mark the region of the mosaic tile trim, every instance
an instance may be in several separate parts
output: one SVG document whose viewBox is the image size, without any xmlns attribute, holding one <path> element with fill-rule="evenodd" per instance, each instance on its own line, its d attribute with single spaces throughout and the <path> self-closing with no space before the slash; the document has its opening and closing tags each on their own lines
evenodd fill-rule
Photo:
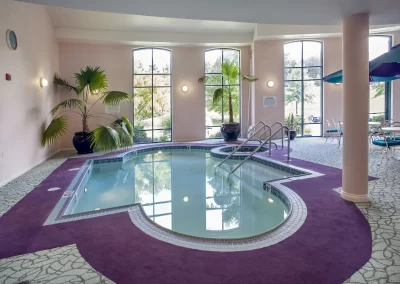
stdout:
<svg viewBox="0 0 400 284">
<path fill-rule="evenodd" d="M 121 154 L 122 158 L 123 158 L 123 162 L 125 162 L 131 159 L 140 154 L 143 154 L 156 151 L 168 150 L 172 150 L 176 149 L 177 150 L 181 149 L 186 150 L 193 150 L 191 149 L 198 150 L 209 150 L 216 147 L 215 145 L 200 146 L 198 145 L 190 145 L 184 144 L 186 145 L 174 145 L 158 146 L 160 145 L 154 146 L 148 146 L 145 148 L 143 148 L 131 151 Z"/>
<path fill-rule="evenodd" d="M 219 147 L 212 149 L 212 152 L 217 152 L 228 153 L 228 155 L 232 152 L 238 148 L 238 146 L 221 146 L 223 147 Z M 251 153 L 257 149 L 259 147 L 257 146 L 243 146 L 234 154 L 243 154 L 247 155 Z M 264 152 L 268 151 L 268 148 L 264 147 L 262 147 L 256 152 Z"/>
<path fill-rule="evenodd" d="M 291 202 L 289 200 L 285 194 L 284 194 L 278 189 L 274 186 L 269 183 L 265 182 L 264 185 L 264 191 L 265 189 L 268 193 L 269 192 L 276 197 L 287 207 L 289 211 L 289 215 L 291 214 L 292 208 Z"/>
<path fill-rule="evenodd" d="M 83 283 L 88 284 L 92 283 L 107 284 L 115 283 L 99 273 L 94 269 L 83 259 L 75 245 L 68 246 L 12 257 L 0 260 L 0 282 L 5 284 L 9 283 L 13 284 L 28 281 L 33 284 L 60 283 L 70 284 L 75 283 Z"/>
<path fill-rule="evenodd" d="M 272 230 L 260 235 L 252 237 L 239 239 L 210 239 L 195 237 L 177 233 L 162 227 L 150 220 L 144 212 L 141 206 L 134 206 L 128 211 L 131 219 L 134 224 L 145 233 L 159 240 L 175 245 L 187 248 L 207 251 L 226 252 L 233 252 L 254 250 L 270 246 L 282 241 L 292 235 L 302 226 L 306 219 L 307 215 L 307 207 L 303 200 L 295 193 L 288 188 L 281 184 L 277 183 L 273 185 L 274 190 L 281 192 L 281 195 L 286 197 L 292 208 L 287 219 L 279 226 Z"/>
</svg>

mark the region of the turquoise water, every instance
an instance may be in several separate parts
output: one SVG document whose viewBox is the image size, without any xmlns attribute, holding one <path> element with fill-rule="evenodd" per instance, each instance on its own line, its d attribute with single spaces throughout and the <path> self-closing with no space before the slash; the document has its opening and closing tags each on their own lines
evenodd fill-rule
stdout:
<svg viewBox="0 0 400 284">
<path fill-rule="evenodd" d="M 150 219 L 162 226 L 177 232 L 193 236 L 215 238 L 240 238 L 253 236 L 267 231 L 277 226 L 287 217 L 288 211 L 282 201 L 273 195 L 263 190 L 263 182 L 287 177 L 291 174 L 251 161 L 246 162 L 227 182 L 226 173 L 241 161 L 235 160 L 229 160 L 219 169 L 215 170 L 214 166 L 219 163 L 221 159 L 211 157 L 208 151 L 196 150 L 165 150 L 147 154 L 139 155 L 133 159 L 123 164 L 106 164 L 94 165 L 91 175 L 79 196 L 76 204 L 69 213 L 72 214 L 121 206 L 137 203 L 141 203 L 145 212 Z"/>
</svg>

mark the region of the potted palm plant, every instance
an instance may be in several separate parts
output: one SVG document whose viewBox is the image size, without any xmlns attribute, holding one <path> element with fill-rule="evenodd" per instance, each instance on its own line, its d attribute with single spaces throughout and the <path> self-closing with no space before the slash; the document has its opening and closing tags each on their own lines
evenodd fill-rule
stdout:
<svg viewBox="0 0 400 284">
<path fill-rule="evenodd" d="M 237 85 L 240 79 L 245 81 L 254 82 L 258 80 L 256 77 L 249 75 L 242 76 L 240 72 L 239 67 L 237 63 L 231 60 L 226 60 L 221 64 L 222 76 L 222 80 L 223 82 L 222 87 L 216 89 L 213 94 L 213 104 L 220 104 L 222 100 L 228 99 L 228 110 L 229 118 L 227 123 L 223 123 L 221 127 L 221 133 L 223 137 L 225 142 L 236 141 L 240 134 L 240 123 L 234 122 L 233 113 L 232 97 L 233 85 Z M 205 76 L 198 79 L 199 83 L 207 83 L 207 81 L 213 79 L 212 76 Z"/>
<path fill-rule="evenodd" d="M 106 105 L 116 105 L 124 101 L 130 100 L 131 96 L 126 93 L 118 91 L 108 91 L 107 77 L 104 71 L 99 67 L 86 67 L 86 69 L 81 69 L 79 73 L 74 74 L 76 86 L 70 85 L 67 81 L 62 79 L 56 73 L 53 82 L 56 86 L 60 86 L 67 90 L 75 93 L 77 98 L 68 99 L 58 104 L 51 110 L 51 114 L 54 116 L 51 122 L 42 134 L 42 146 L 53 143 L 62 137 L 67 131 L 68 122 L 67 118 L 64 114 L 68 112 L 76 114 L 80 116 L 82 120 L 82 131 L 76 132 L 72 140 L 75 148 L 79 154 L 91 153 L 94 149 L 101 151 L 112 151 L 123 147 L 127 147 L 133 145 L 133 128 L 129 120 L 125 117 L 118 117 L 107 113 L 95 114 L 91 112 L 94 105 L 100 102 Z M 94 117 L 111 120 L 109 125 L 100 125 L 95 129 L 91 131 L 89 129 L 88 121 Z M 92 97 L 93 103 L 89 104 L 90 97 Z"/>
</svg>

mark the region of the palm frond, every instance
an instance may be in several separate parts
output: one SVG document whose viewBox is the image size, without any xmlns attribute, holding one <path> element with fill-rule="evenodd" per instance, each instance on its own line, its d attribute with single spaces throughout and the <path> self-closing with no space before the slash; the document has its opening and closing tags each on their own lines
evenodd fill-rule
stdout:
<svg viewBox="0 0 400 284">
<path fill-rule="evenodd" d="M 63 116 L 59 116 L 61 117 L 54 118 L 46 129 L 42 135 L 42 139 L 41 144 L 43 148 L 46 144 L 51 144 L 53 143 L 57 140 L 63 135 L 67 132 L 67 126 L 68 126 L 67 122 L 67 118 Z"/>
<path fill-rule="evenodd" d="M 209 78 L 208 76 L 204 76 L 198 79 L 198 83 L 206 83 Z"/>
<path fill-rule="evenodd" d="M 125 124 L 125 126 L 127 130 L 132 137 L 134 136 L 134 129 L 131 123 L 128 118 L 127 118 L 123 116 L 124 117 L 121 117 L 122 120 Z"/>
<path fill-rule="evenodd" d="M 103 90 L 107 88 L 108 84 L 107 77 L 104 70 L 103 70 L 99 67 L 93 67 L 87 66 L 86 69 L 81 69 L 79 73 L 75 73 L 74 76 L 76 80 L 76 82 L 78 86 L 78 90 L 82 91 L 86 88 L 90 88 L 89 89 L 92 94 L 96 94 L 97 89 L 98 90 Z"/>
<path fill-rule="evenodd" d="M 133 145 L 133 136 L 131 136 L 126 127 L 124 122 L 123 121 L 122 125 L 116 124 L 114 124 L 113 129 L 118 133 L 119 137 L 119 148 L 122 147 L 122 148 L 129 147 Z"/>
<path fill-rule="evenodd" d="M 53 114 L 53 115 L 60 109 L 69 109 L 86 106 L 86 102 L 79 99 L 69 99 L 62 102 L 57 105 L 51 110 L 51 114 Z"/>
<path fill-rule="evenodd" d="M 111 127 L 107 126 L 101 126 L 103 125 L 99 126 L 90 133 L 90 139 L 92 147 L 98 151 L 105 152 L 112 151 L 118 149 L 120 144 L 119 135 L 119 133 Z"/>
<path fill-rule="evenodd" d="M 117 105 L 122 102 L 125 101 L 127 101 L 131 99 L 131 96 L 128 94 L 124 92 L 116 91 L 111 91 L 105 94 L 104 95 L 103 104 L 108 105 Z"/>
<path fill-rule="evenodd" d="M 242 77 L 242 81 L 243 80 L 250 82 L 254 82 L 260 79 L 256 77 L 251 75 L 245 75 Z"/>
<path fill-rule="evenodd" d="M 78 88 L 69 84 L 68 81 L 61 79 L 57 73 L 54 75 L 53 84 L 54 84 L 58 86 L 62 86 L 63 87 L 67 90 L 69 91 L 74 90 L 75 92 L 75 93 L 79 94 Z"/>
<path fill-rule="evenodd" d="M 222 99 L 224 95 L 224 90 L 223 88 L 219 88 L 215 90 L 213 96 L 213 104 L 218 104 Z"/>
<path fill-rule="evenodd" d="M 235 61 L 229 59 L 223 62 L 221 68 L 224 79 L 224 80 L 228 80 L 230 81 L 226 83 L 231 85 L 234 84 L 238 84 L 241 77 L 240 73 L 239 66 Z"/>
<path fill-rule="evenodd" d="M 120 117 L 122 118 L 118 119 L 111 124 L 111 127 L 118 132 L 120 139 L 120 146 L 123 147 L 128 147 L 133 145 L 133 136 L 134 134 L 133 127 L 129 120 L 125 117 Z"/>
</svg>

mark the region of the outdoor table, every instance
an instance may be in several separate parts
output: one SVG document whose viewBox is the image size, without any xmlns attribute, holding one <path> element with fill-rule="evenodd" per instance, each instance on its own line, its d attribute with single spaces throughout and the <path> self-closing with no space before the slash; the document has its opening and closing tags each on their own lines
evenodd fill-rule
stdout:
<svg viewBox="0 0 400 284">
<path fill-rule="evenodd" d="M 395 133 L 400 133 L 400 127 L 384 127 L 380 128 L 386 133 L 387 132 L 389 132 L 393 134 L 393 137 L 395 137 Z"/>
<path fill-rule="evenodd" d="M 381 122 L 368 122 L 368 125 L 371 126 L 380 126 L 381 124 Z M 339 123 L 342 125 L 345 123 L 341 122 Z"/>
</svg>

